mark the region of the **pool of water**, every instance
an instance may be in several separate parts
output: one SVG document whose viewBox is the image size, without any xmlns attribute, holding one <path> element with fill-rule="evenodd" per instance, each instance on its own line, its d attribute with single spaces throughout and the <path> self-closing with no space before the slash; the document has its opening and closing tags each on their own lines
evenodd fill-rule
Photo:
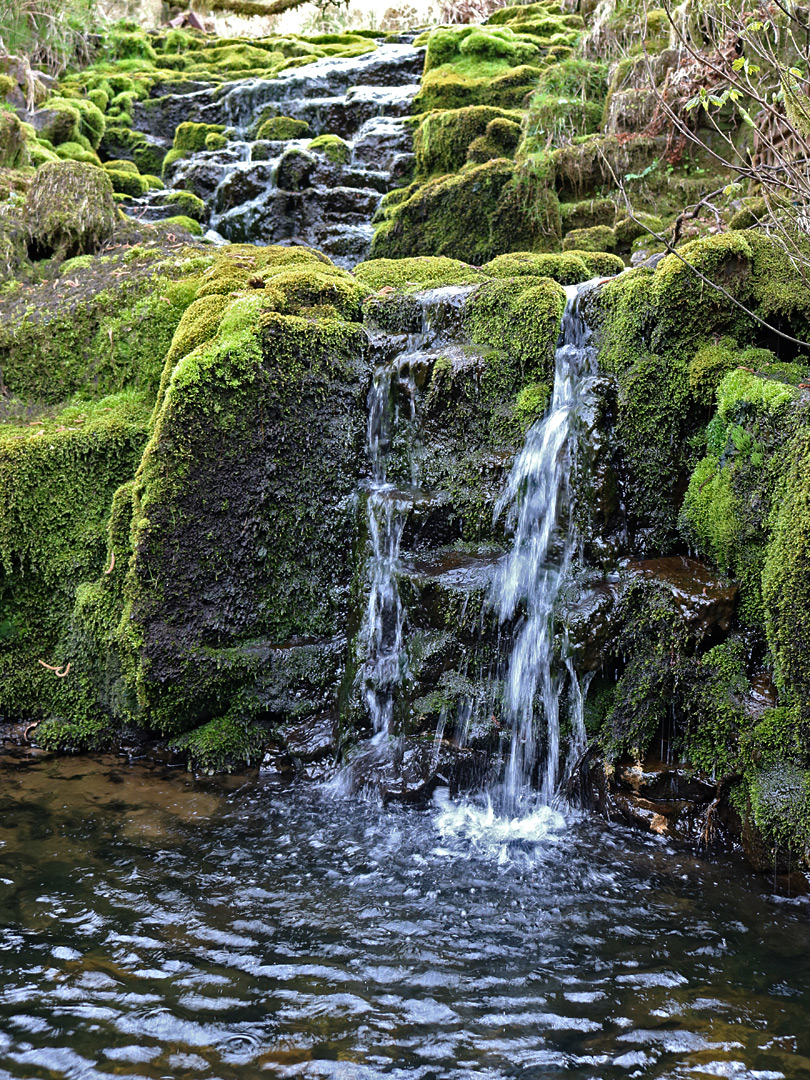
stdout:
<svg viewBox="0 0 810 1080">
<path fill-rule="evenodd" d="M 489 817 L 486 808 L 455 806 L 439 799 L 427 809 L 383 807 L 304 786 L 280 787 L 257 777 L 201 782 L 182 772 L 126 765 L 121 759 L 4 757 L 0 763 L 0 1076 L 20 1078 L 102 1077 L 241 1078 L 262 1077 L 417 1078 L 752 1078 L 810 1078 L 810 915 L 806 904 L 769 899 L 764 882 L 733 861 L 703 862 L 656 839 L 621 831 L 588 816 L 564 818 L 544 810 L 516 825 Z"/>
</svg>

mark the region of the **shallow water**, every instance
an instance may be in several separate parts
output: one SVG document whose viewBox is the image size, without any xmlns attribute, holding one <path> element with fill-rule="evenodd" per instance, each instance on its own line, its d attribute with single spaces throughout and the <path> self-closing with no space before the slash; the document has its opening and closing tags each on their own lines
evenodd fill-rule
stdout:
<svg viewBox="0 0 810 1080">
<path fill-rule="evenodd" d="M 567 820 L 546 810 L 518 826 L 445 803 L 418 810 L 336 799 L 308 786 L 278 787 L 255 778 L 202 783 L 179 771 L 129 766 L 121 760 L 22 758 L 0 763 L 0 1073 L 1 1077 L 312 1077 L 371 1078 L 551 1077 L 810 1078 L 810 923 L 806 904 L 770 901 L 765 883 L 731 860 L 710 863 L 587 817 Z"/>
</svg>

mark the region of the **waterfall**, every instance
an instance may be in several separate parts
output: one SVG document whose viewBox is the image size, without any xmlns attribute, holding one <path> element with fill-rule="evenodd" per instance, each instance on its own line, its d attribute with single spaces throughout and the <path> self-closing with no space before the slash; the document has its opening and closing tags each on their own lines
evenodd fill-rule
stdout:
<svg viewBox="0 0 810 1080">
<path fill-rule="evenodd" d="M 372 550 L 370 565 L 370 587 L 365 617 L 361 633 L 366 658 L 361 674 L 364 698 L 375 734 L 392 735 L 393 702 L 396 689 L 406 676 L 406 660 L 403 648 L 403 611 L 396 578 L 399 566 L 400 544 L 408 512 L 412 503 L 407 493 L 387 480 L 387 467 L 393 428 L 397 427 L 399 409 L 392 401 L 395 376 L 403 376 L 407 385 L 410 420 L 415 414 L 415 388 L 407 362 L 418 343 L 411 339 L 406 350 L 376 369 L 368 398 L 369 417 L 368 421 L 367 448 L 372 470 L 367 499 L 367 527 Z M 415 464 L 411 455 L 411 480 L 415 481 Z"/>
<path fill-rule="evenodd" d="M 435 362 L 439 346 L 443 357 L 453 355 L 455 348 L 451 340 L 459 328 L 463 306 L 472 287 L 450 286 L 424 291 L 416 297 L 421 309 L 421 330 L 404 336 L 404 341 L 391 352 L 391 338 L 382 336 L 380 346 L 387 354 L 375 370 L 368 398 L 367 452 L 371 474 L 367 484 L 366 511 L 370 548 L 368 598 L 359 637 L 362 660 L 356 681 L 372 725 L 377 748 L 382 750 L 397 733 L 393 715 L 396 695 L 409 673 L 403 639 L 404 612 L 397 581 L 400 570 L 400 547 L 408 516 L 415 504 L 434 495 L 418 488 L 420 443 L 418 431 L 416 371 Z"/>
<path fill-rule="evenodd" d="M 492 792 L 488 813 L 503 820 L 534 817 L 539 828 L 545 829 L 559 817 L 551 811 L 562 769 L 560 700 L 567 692 L 571 733 L 567 740 L 569 765 L 578 757 L 584 743 L 584 690 L 570 658 L 557 659 L 554 607 L 574 561 L 578 545 L 570 490 L 579 412 L 596 361 L 578 302 L 582 287 L 570 287 L 556 351 L 553 396 L 546 416 L 530 429 L 495 510 L 496 519 L 503 518 L 514 539 L 491 584 L 488 603 L 510 635 L 501 720 L 512 733 L 504 775 Z M 370 471 L 364 487 L 369 548 L 366 603 L 356 643 L 355 701 L 370 723 L 373 735 L 362 753 L 351 760 L 343 790 L 370 782 L 376 768 L 396 770 L 403 751 L 403 733 L 398 704 L 408 700 L 409 667 L 405 605 L 399 593 L 403 568 L 400 551 L 408 536 L 408 517 L 418 503 L 439 493 L 420 490 L 419 372 L 428 371 L 438 358 L 469 356 L 463 333 L 463 308 L 472 287 L 447 287 L 418 294 L 422 324 L 418 333 L 395 335 L 370 332 L 378 358 L 368 396 L 367 453 Z"/>
<path fill-rule="evenodd" d="M 511 742 L 504 778 L 495 794 L 498 807 L 506 815 L 517 816 L 536 798 L 532 790 L 541 749 L 538 734 L 541 719 L 546 723 L 539 779 L 540 802 L 553 804 L 560 776 L 560 700 L 564 676 L 554 658 L 554 607 L 577 550 L 577 538 L 570 496 L 570 479 L 576 447 L 577 416 L 587 376 L 595 372 L 595 351 L 588 343 L 590 332 L 580 313 L 579 298 L 584 286 L 567 286 L 567 302 L 556 352 L 553 395 L 547 414 L 528 431 L 524 447 L 515 461 L 504 492 L 496 508 L 496 518 L 504 513 L 513 535 L 512 546 L 493 586 L 492 601 L 502 623 L 518 619 L 504 687 L 504 715 L 511 728 Z M 575 687 L 572 694 L 572 728 L 569 744 L 569 761 L 573 761 L 584 743 L 583 701 L 572 663 L 564 666 Z"/>
</svg>

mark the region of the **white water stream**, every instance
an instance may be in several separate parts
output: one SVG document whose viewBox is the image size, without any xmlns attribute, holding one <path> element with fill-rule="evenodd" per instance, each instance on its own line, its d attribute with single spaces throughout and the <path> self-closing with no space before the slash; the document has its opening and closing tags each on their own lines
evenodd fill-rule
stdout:
<svg viewBox="0 0 810 1080">
<path fill-rule="evenodd" d="M 571 766 L 584 748 L 583 696 L 572 664 L 556 663 L 554 609 L 576 553 L 578 541 L 571 503 L 570 478 L 576 451 L 577 418 L 587 377 L 595 372 L 595 351 L 588 343 L 591 334 L 580 313 L 578 299 L 585 286 L 567 286 L 567 302 L 556 352 L 553 394 L 547 414 L 530 429 L 496 509 L 496 518 L 505 512 L 513 535 L 512 547 L 493 586 L 492 601 L 502 622 L 518 620 L 506 677 L 504 715 L 511 728 L 511 742 L 504 780 L 495 793 L 498 810 L 512 817 L 530 813 L 538 801 L 549 807 L 556 801 L 561 769 L 560 700 L 566 670 L 574 685 L 567 763 Z"/>
</svg>

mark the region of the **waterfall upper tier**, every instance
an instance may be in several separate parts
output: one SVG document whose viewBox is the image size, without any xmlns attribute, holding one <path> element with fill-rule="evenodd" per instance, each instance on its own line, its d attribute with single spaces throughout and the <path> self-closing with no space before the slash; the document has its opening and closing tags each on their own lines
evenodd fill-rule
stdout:
<svg viewBox="0 0 810 1080">
<path fill-rule="evenodd" d="M 159 140 L 178 123 L 187 121 L 224 126 L 226 143 L 221 147 L 197 151 L 170 164 L 164 177 L 170 190 L 189 190 L 204 200 L 212 233 L 233 242 L 307 244 L 318 248 L 340 265 L 351 267 L 367 256 L 373 233 L 373 219 L 383 195 L 408 173 L 413 161 L 412 138 L 404 122 L 418 89 L 424 51 L 406 44 L 383 44 L 369 54 L 355 58 L 327 57 L 300 68 L 284 71 L 276 79 L 249 79 L 181 94 L 171 94 L 136 106 L 138 129 Z M 128 201 L 127 211 L 151 221 L 174 213 L 164 190 Z M 298 121 L 307 138 L 280 139 L 261 137 L 261 122 L 275 116 Z"/>
</svg>

